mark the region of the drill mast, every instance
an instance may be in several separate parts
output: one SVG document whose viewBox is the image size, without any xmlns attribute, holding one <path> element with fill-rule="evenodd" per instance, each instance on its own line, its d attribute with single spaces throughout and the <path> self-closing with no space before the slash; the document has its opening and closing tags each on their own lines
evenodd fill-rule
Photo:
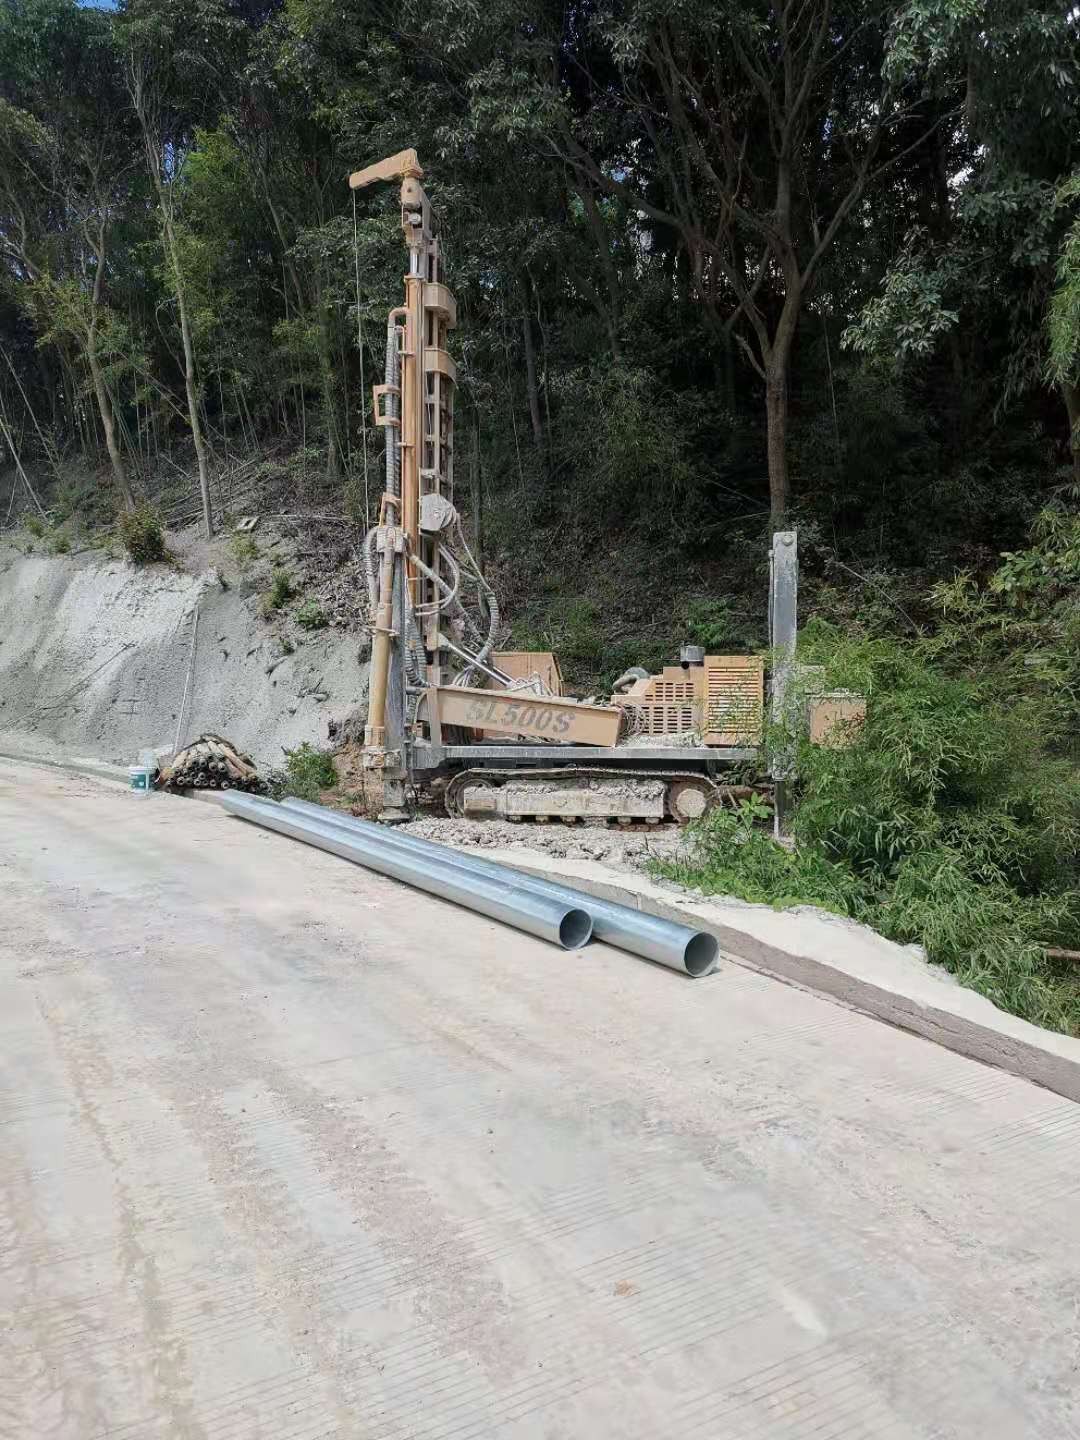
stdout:
<svg viewBox="0 0 1080 1440">
<path fill-rule="evenodd" d="M 448 652 L 440 637 L 440 615 L 458 567 L 444 551 L 441 535 L 458 520 L 453 509 L 453 420 L 456 365 L 446 348 L 447 334 L 456 322 L 456 301 L 444 281 L 443 261 L 415 150 L 409 149 L 349 176 L 354 192 L 379 181 L 400 180 L 401 227 L 408 255 L 404 304 L 388 314 L 385 382 L 373 387 L 375 424 L 386 429 L 386 483 L 377 524 L 365 546 L 375 619 L 365 749 L 367 767 L 382 773 L 389 809 L 399 806 L 405 777 L 402 748 L 406 742 L 403 686 L 422 690 L 443 682 Z"/>
</svg>

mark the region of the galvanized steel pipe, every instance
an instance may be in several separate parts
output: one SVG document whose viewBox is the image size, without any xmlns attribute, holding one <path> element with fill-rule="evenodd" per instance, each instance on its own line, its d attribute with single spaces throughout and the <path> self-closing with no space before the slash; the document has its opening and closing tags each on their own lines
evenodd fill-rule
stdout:
<svg viewBox="0 0 1080 1440">
<path fill-rule="evenodd" d="M 589 941 L 593 926 L 589 913 L 575 904 L 538 893 L 521 885 L 511 870 L 504 879 L 476 874 L 461 867 L 451 867 L 397 847 L 382 845 L 383 830 L 378 826 L 379 842 L 272 802 L 231 791 L 222 792 L 222 804 L 230 813 L 314 846 L 559 945 L 565 949 L 578 949 Z"/>
<path fill-rule="evenodd" d="M 355 834 L 366 836 L 374 843 L 427 857 L 434 864 L 460 867 L 490 879 L 513 876 L 516 883 L 540 895 L 579 906 L 592 916 L 595 938 L 697 978 L 709 973 L 715 966 L 719 948 L 715 937 L 707 932 L 650 915 L 618 903 L 596 898 L 552 880 L 519 872 L 507 866 L 430 841 L 290 797 L 279 803 L 284 807 Z"/>
</svg>

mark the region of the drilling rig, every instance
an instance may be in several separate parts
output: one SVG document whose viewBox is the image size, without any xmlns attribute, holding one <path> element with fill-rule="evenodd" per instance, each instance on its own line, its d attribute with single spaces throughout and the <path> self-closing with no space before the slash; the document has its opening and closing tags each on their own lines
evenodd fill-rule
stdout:
<svg viewBox="0 0 1080 1440">
<path fill-rule="evenodd" d="M 766 778 L 761 749 L 766 696 L 764 658 L 756 655 L 715 656 L 689 644 L 658 676 L 636 667 L 620 678 L 608 700 L 583 702 L 564 695 L 557 659 L 548 652 L 499 651 L 500 614 L 495 595 L 475 562 L 453 496 L 455 362 L 446 345 L 457 314 L 416 153 L 411 148 L 349 176 L 354 192 L 378 182 L 398 181 L 402 232 L 408 256 L 404 303 L 388 313 L 384 380 L 373 387 L 374 424 L 385 431 L 385 485 L 376 522 L 362 544 L 373 638 L 363 764 L 367 804 L 386 820 L 405 819 L 407 794 L 438 789 L 450 814 L 574 822 L 590 818 L 649 823 L 688 821 L 747 788 L 731 784 L 737 769 Z M 782 531 L 773 539 L 769 603 L 773 663 L 771 706 L 779 709 L 794 656 L 797 554 L 795 533 Z"/>
</svg>

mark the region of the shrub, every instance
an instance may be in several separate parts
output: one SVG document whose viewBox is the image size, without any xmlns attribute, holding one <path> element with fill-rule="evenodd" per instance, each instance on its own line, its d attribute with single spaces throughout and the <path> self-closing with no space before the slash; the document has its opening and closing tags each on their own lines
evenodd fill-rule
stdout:
<svg viewBox="0 0 1080 1440">
<path fill-rule="evenodd" d="M 334 788 L 337 783 L 337 775 L 331 753 L 304 742 L 292 751 L 286 751 L 286 774 L 282 793 L 318 803 L 322 791 Z"/>
<path fill-rule="evenodd" d="M 45 548 L 47 553 L 52 555 L 70 554 L 71 546 L 70 538 L 66 532 L 60 529 L 53 529 L 45 536 Z"/>
<path fill-rule="evenodd" d="M 693 597 L 687 602 L 684 621 L 684 633 L 687 641 L 702 646 L 708 654 L 724 654 L 747 649 L 753 644 L 753 636 L 748 633 L 750 629 L 732 610 L 727 600 Z"/>
<path fill-rule="evenodd" d="M 164 560 L 167 555 L 163 526 L 159 514 L 149 505 L 141 505 L 132 510 L 123 512 L 118 519 L 117 526 L 121 543 L 129 558 L 136 564 L 141 564 Z"/>
<path fill-rule="evenodd" d="M 300 604 L 294 612 L 294 617 L 298 625 L 305 630 L 313 630 L 324 628 L 328 623 L 327 616 L 317 601 L 309 598 Z"/>
<path fill-rule="evenodd" d="M 245 533 L 237 533 L 230 538 L 230 550 L 237 567 L 243 572 L 261 553 L 257 544 L 253 537 Z"/>
<path fill-rule="evenodd" d="M 261 602 L 261 608 L 264 615 L 268 617 L 273 613 L 281 610 L 295 593 L 292 579 L 288 570 L 279 566 L 272 571 L 270 590 L 263 595 Z"/>
<path fill-rule="evenodd" d="M 47 530 L 46 522 L 39 516 L 28 512 L 22 519 L 22 525 L 33 538 L 43 538 Z"/>
<path fill-rule="evenodd" d="M 1058 585 L 1043 586 L 1038 563 L 1010 555 L 985 591 L 961 577 L 945 596 L 954 615 L 932 634 L 909 639 L 857 636 L 821 624 L 808 626 L 800 642 L 800 659 L 823 667 L 814 684 L 860 691 L 869 697 L 867 720 L 850 745 L 840 748 L 814 747 L 798 736 L 775 736 L 795 756 L 794 852 L 777 847 L 757 826 L 758 808 L 712 812 L 691 829 L 691 859 L 658 866 L 663 873 L 704 890 L 781 906 L 808 902 L 858 919 L 900 943 L 918 942 L 932 959 L 1000 1005 L 1038 1023 L 1080 1034 L 1080 988 L 1058 975 L 1046 948 L 1080 949 L 1080 772 L 1068 748 L 1075 733 L 1078 672 L 1067 566 L 1061 561 Z M 1022 599 L 1006 583 L 1023 576 Z"/>
<path fill-rule="evenodd" d="M 279 566 L 274 568 L 272 573 L 270 594 L 271 604 L 274 609 L 281 609 L 295 593 L 292 578 L 287 569 Z"/>
</svg>

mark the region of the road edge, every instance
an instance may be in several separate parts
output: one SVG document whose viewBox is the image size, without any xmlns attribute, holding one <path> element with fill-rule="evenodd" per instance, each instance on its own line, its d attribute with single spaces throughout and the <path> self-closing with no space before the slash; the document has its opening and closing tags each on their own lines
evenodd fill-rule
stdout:
<svg viewBox="0 0 1080 1440">
<path fill-rule="evenodd" d="M 713 899 L 659 884 L 645 875 L 629 876 L 597 862 L 561 859 L 539 851 L 484 849 L 483 855 L 524 873 L 558 880 L 597 898 L 611 900 L 660 917 L 706 929 L 717 939 L 725 960 L 840 1003 L 955 1052 L 1027 1080 L 1080 1104 L 1080 1040 L 1045 1030 L 999 1009 L 988 999 L 960 985 L 899 946 L 866 929 L 814 911 L 775 912 L 766 907 Z M 84 774 L 107 784 L 128 785 L 123 768 L 83 758 L 54 759 L 2 750 L 0 760 Z M 218 792 L 195 792 L 197 799 L 220 801 Z M 477 853 L 473 847 L 455 846 L 464 853 Z"/>
<path fill-rule="evenodd" d="M 595 862 L 562 860 L 537 852 L 485 849 L 482 854 L 526 873 L 559 880 L 598 898 L 610 900 L 674 921 L 700 926 L 715 936 L 726 960 L 846 1005 L 975 1060 L 1006 1071 L 1080 1104 L 1080 1040 L 1048 1031 L 999 1009 L 987 998 L 964 987 L 904 949 L 862 927 L 819 913 L 773 911 L 765 907 L 712 899 L 660 885 L 645 876 L 630 877 Z"/>
</svg>

